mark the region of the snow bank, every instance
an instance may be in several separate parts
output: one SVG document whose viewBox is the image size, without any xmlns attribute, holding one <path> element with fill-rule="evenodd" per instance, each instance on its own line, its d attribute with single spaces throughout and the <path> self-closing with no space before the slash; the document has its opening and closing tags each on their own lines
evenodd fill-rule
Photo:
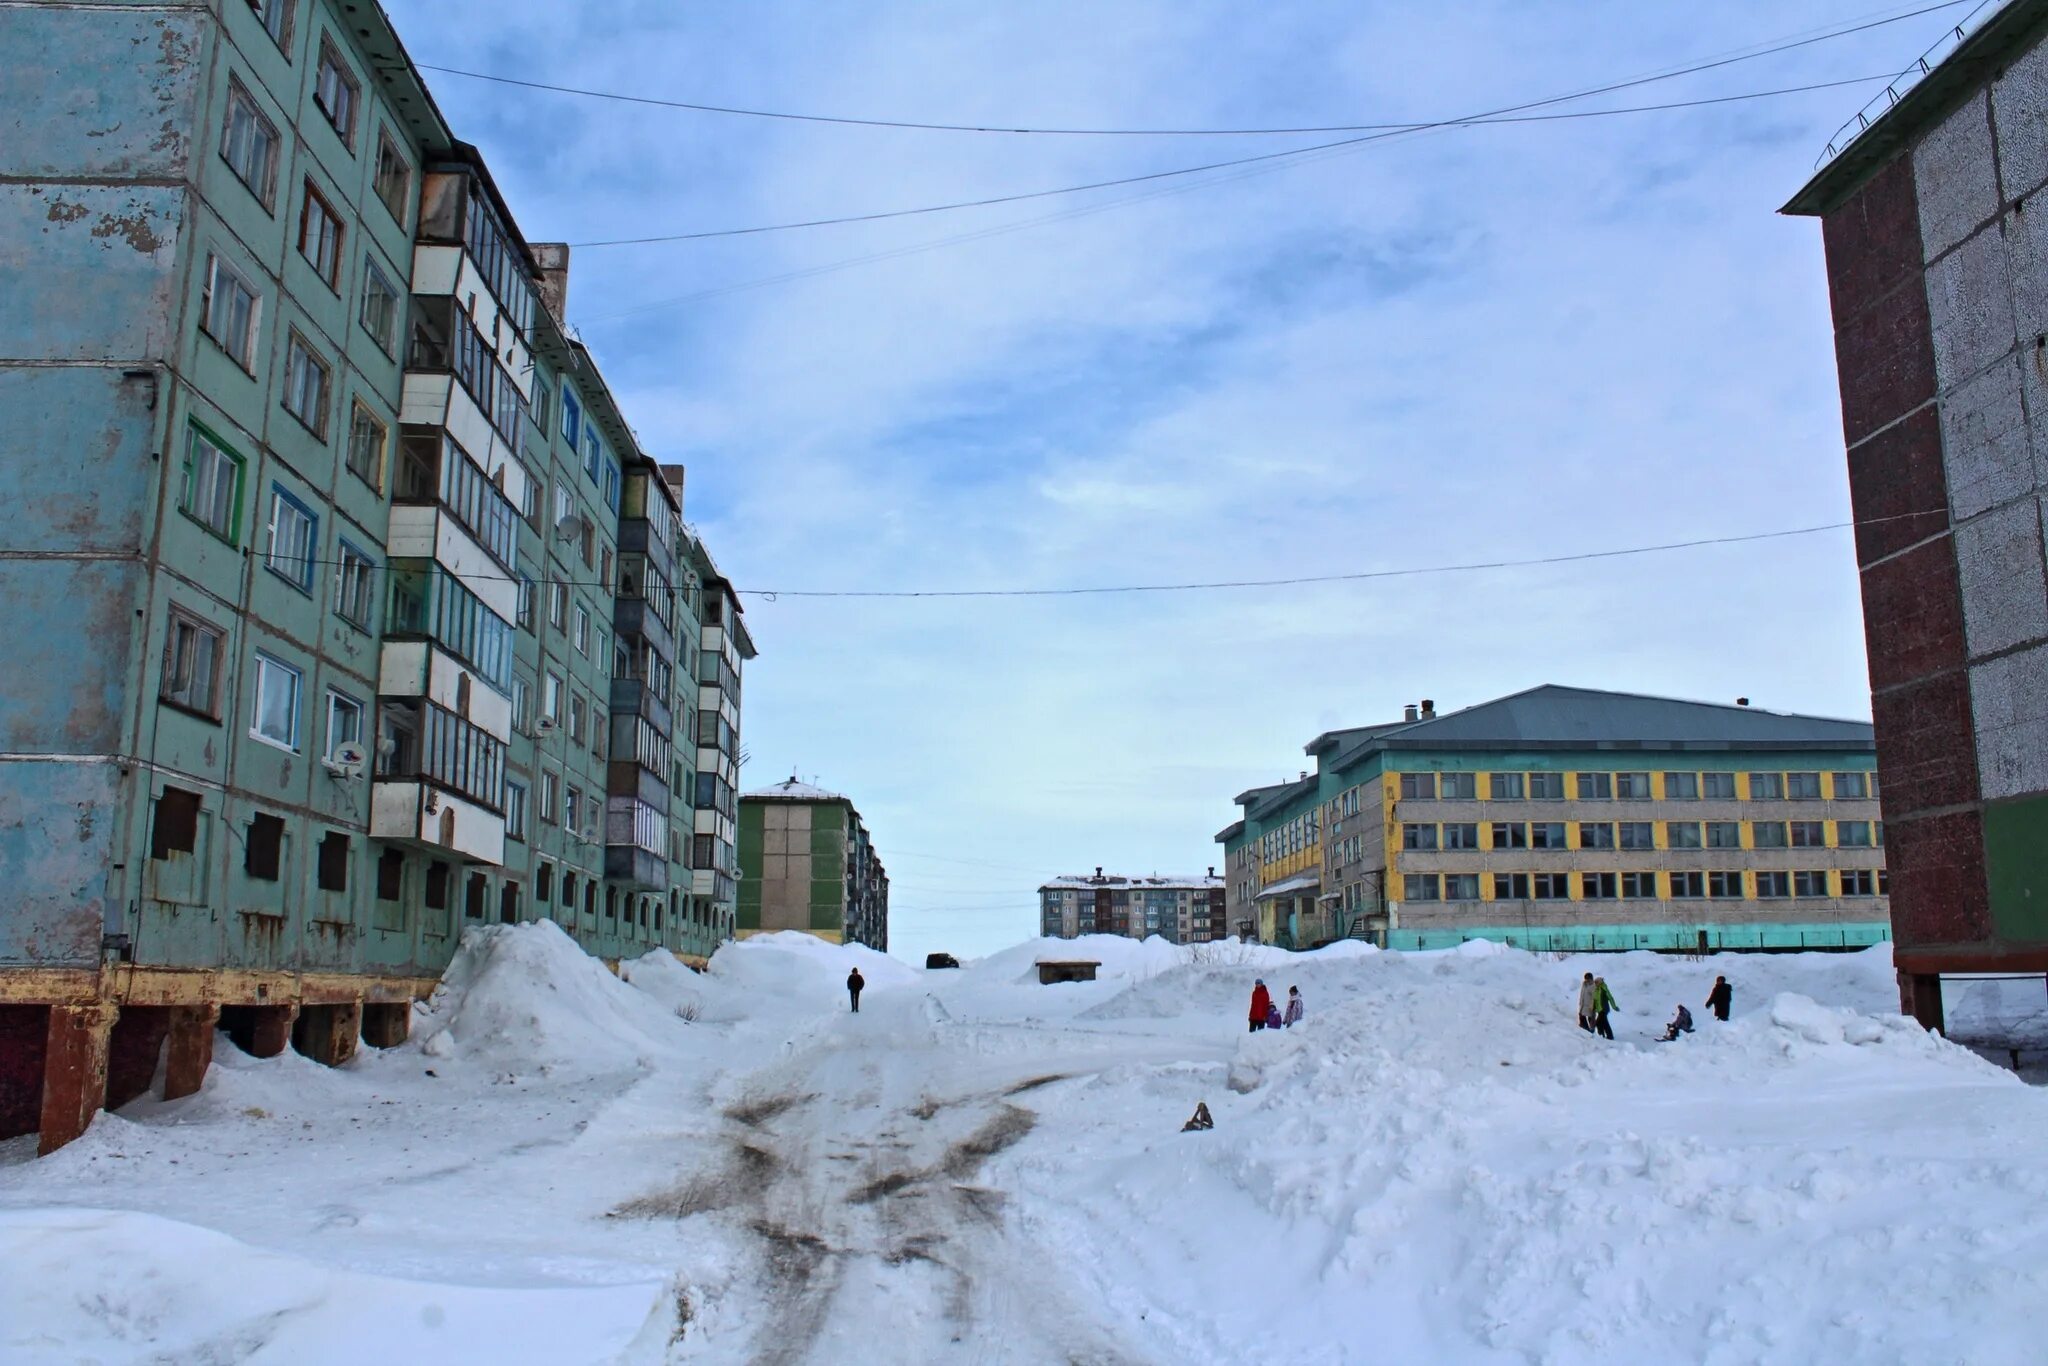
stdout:
<svg viewBox="0 0 2048 1366">
<path fill-rule="evenodd" d="M 921 972 L 887 955 L 857 944 L 838 945 L 801 931 L 782 931 L 752 936 L 720 946 L 710 959 L 707 974 L 718 986 L 741 994 L 748 1008 L 764 1003 L 810 1001 L 835 1007 L 843 1005 L 847 974 L 857 967 L 870 992 L 921 982 Z"/>
<path fill-rule="evenodd" d="M 615 1360 L 654 1317 L 670 1315 L 661 1281 L 617 1285 L 492 1288 L 415 1282 L 328 1268 L 247 1245 L 228 1236 L 153 1215 L 65 1208 L 0 1214 L 0 1359 L 10 1361 L 291 1363 L 295 1366 L 357 1366 L 366 1360 L 594 1363 Z"/>
<path fill-rule="evenodd" d="M 622 982 L 549 921 L 468 929 L 415 1034 L 420 1048 L 433 1057 L 465 1056 L 503 1064 L 598 1071 L 638 1065 L 651 1054 L 687 1046 L 683 1021 L 654 997 Z"/>
</svg>

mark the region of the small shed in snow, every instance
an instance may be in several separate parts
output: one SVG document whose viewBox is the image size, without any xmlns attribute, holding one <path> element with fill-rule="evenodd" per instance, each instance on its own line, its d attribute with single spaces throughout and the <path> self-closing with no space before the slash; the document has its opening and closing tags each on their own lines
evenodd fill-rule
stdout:
<svg viewBox="0 0 2048 1366">
<path fill-rule="evenodd" d="M 1039 960 L 1037 965 L 1041 984 L 1095 980 L 1099 961 L 1081 960 Z"/>
</svg>

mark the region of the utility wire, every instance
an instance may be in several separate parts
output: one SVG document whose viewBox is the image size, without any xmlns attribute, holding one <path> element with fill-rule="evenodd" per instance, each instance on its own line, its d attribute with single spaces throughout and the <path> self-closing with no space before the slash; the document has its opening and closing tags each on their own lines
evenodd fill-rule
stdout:
<svg viewBox="0 0 2048 1366">
<path fill-rule="evenodd" d="M 1040 588 L 935 589 L 899 590 L 869 589 L 778 589 L 734 588 L 734 592 L 772 601 L 782 598 L 869 598 L 873 599 L 1066 597 L 1300 586 L 1568 564 L 1698 548 L 1776 540 L 1932 516 L 1948 516 L 1949 509 L 1943 508 L 1754 533 L 1737 534 L 1530 558 L 1471 562 L 1277 578 Z M 464 572 L 461 579 L 529 584 L 535 587 L 574 587 L 616 592 L 615 586 L 602 581 Z M 317 557 L 293 562 L 302 565 L 356 568 L 365 573 L 416 572 L 357 560 Z M 24 552 L 0 552 L 1 561 Z M 1946 524 L 1937 535 L 1949 534 Z"/>
<path fill-rule="evenodd" d="M 1004 124 L 969 124 L 815 114 L 724 105 L 582 88 L 419 62 L 420 69 L 473 80 L 585 98 L 702 113 L 780 121 L 876 128 L 977 134 L 1116 137 L 1272 136 L 1379 130 L 1408 125 L 1365 123 L 1258 127 L 1146 128 L 1028 126 Z M 1970 0 L 1945 0 L 1941 3 L 1890 15 L 1697 65 L 1677 74 L 1710 69 L 1896 23 L 1963 4 Z M 1660 75 L 1643 79 L 1666 79 Z"/>
<path fill-rule="evenodd" d="M 577 249 L 673 243 L 855 224 L 997 206 L 1283 161 L 1437 129 L 1594 118 L 1712 106 L 1894 79 L 1889 72 L 1789 87 L 1643 105 L 1543 114 L 1522 114 L 1507 111 L 1427 122 L 1376 125 L 1380 131 L 1345 139 L 1245 157 L 1049 189 L 901 209 L 761 225 L 621 239 L 596 240 L 569 244 Z M 1584 96 L 1562 96 L 1516 109 L 1532 109 Z"/>
</svg>

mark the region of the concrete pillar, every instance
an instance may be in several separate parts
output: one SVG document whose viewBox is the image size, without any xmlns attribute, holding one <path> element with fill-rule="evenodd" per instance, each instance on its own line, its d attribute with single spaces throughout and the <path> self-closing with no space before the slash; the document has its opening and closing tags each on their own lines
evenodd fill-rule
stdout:
<svg viewBox="0 0 2048 1366">
<path fill-rule="evenodd" d="M 236 1045 L 252 1057 L 263 1058 L 278 1056 L 290 1045 L 299 1008 L 294 1002 L 276 1005 L 239 1005 L 222 1008 L 222 1025 Z"/>
<path fill-rule="evenodd" d="M 211 1063 L 214 1039 L 220 1012 L 217 1004 L 173 1008 L 169 1033 L 163 1098 L 167 1101 L 198 1093 Z"/>
<path fill-rule="evenodd" d="M 1899 984 L 1902 1013 L 1910 1015 L 1930 1032 L 1945 1033 L 1945 1024 L 1939 974 L 1916 974 L 1901 970 L 1897 975 Z"/>
<path fill-rule="evenodd" d="M 337 1004 L 302 1005 L 292 1039 L 293 1045 L 301 1054 L 327 1066 L 338 1066 L 350 1060 L 356 1053 L 361 1029 L 361 1002 Z"/>
<path fill-rule="evenodd" d="M 119 1008 L 108 1002 L 50 1007 L 39 1132 L 39 1153 L 47 1154 L 82 1135 L 105 1102 L 109 1043 Z"/>
<path fill-rule="evenodd" d="M 364 1042 L 376 1048 L 390 1048 L 403 1044 L 409 1038 L 411 1002 L 395 1003 L 365 1003 L 362 1007 L 361 1033 Z"/>
</svg>

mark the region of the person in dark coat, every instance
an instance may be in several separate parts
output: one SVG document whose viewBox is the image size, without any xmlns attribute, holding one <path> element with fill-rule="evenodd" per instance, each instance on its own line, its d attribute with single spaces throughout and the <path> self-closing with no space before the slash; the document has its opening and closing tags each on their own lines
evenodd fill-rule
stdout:
<svg viewBox="0 0 2048 1366">
<path fill-rule="evenodd" d="M 1668 1023 L 1664 1034 L 1657 1040 L 1663 1042 L 1676 1040 L 1682 1033 L 1693 1032 L 1694 1024 L 1689 1009 L 1681 1003 L 1677 1006 L 1674 1019 Z"/>
<path fill-rule="evenodd" d="M 1718 1021 L 1724 1022 L 1728 1021 L 1732 1004 L 1732 989 L 1723 976 L 1717 976 L 1716 981 L 1705 1003 Z"/>
<path fill-rule="evenodd" d="M 850 995 L 852 1012 L 858 1014 L 860 994 L 864 986 L 864 979 L 856 967 L 849 972 L 846 985 Z"/>
<path fill-rule="evenodd" d="M 1249 1024 L 1250 1031 L 1255 1032 L 1265 1029 L 1269 1016 L 1273 1011 L 1273 1005 L 1269 991 L 1262 979 L 1255 979 L 1255 985 L 1250 1003 Z"/>
</svg>

